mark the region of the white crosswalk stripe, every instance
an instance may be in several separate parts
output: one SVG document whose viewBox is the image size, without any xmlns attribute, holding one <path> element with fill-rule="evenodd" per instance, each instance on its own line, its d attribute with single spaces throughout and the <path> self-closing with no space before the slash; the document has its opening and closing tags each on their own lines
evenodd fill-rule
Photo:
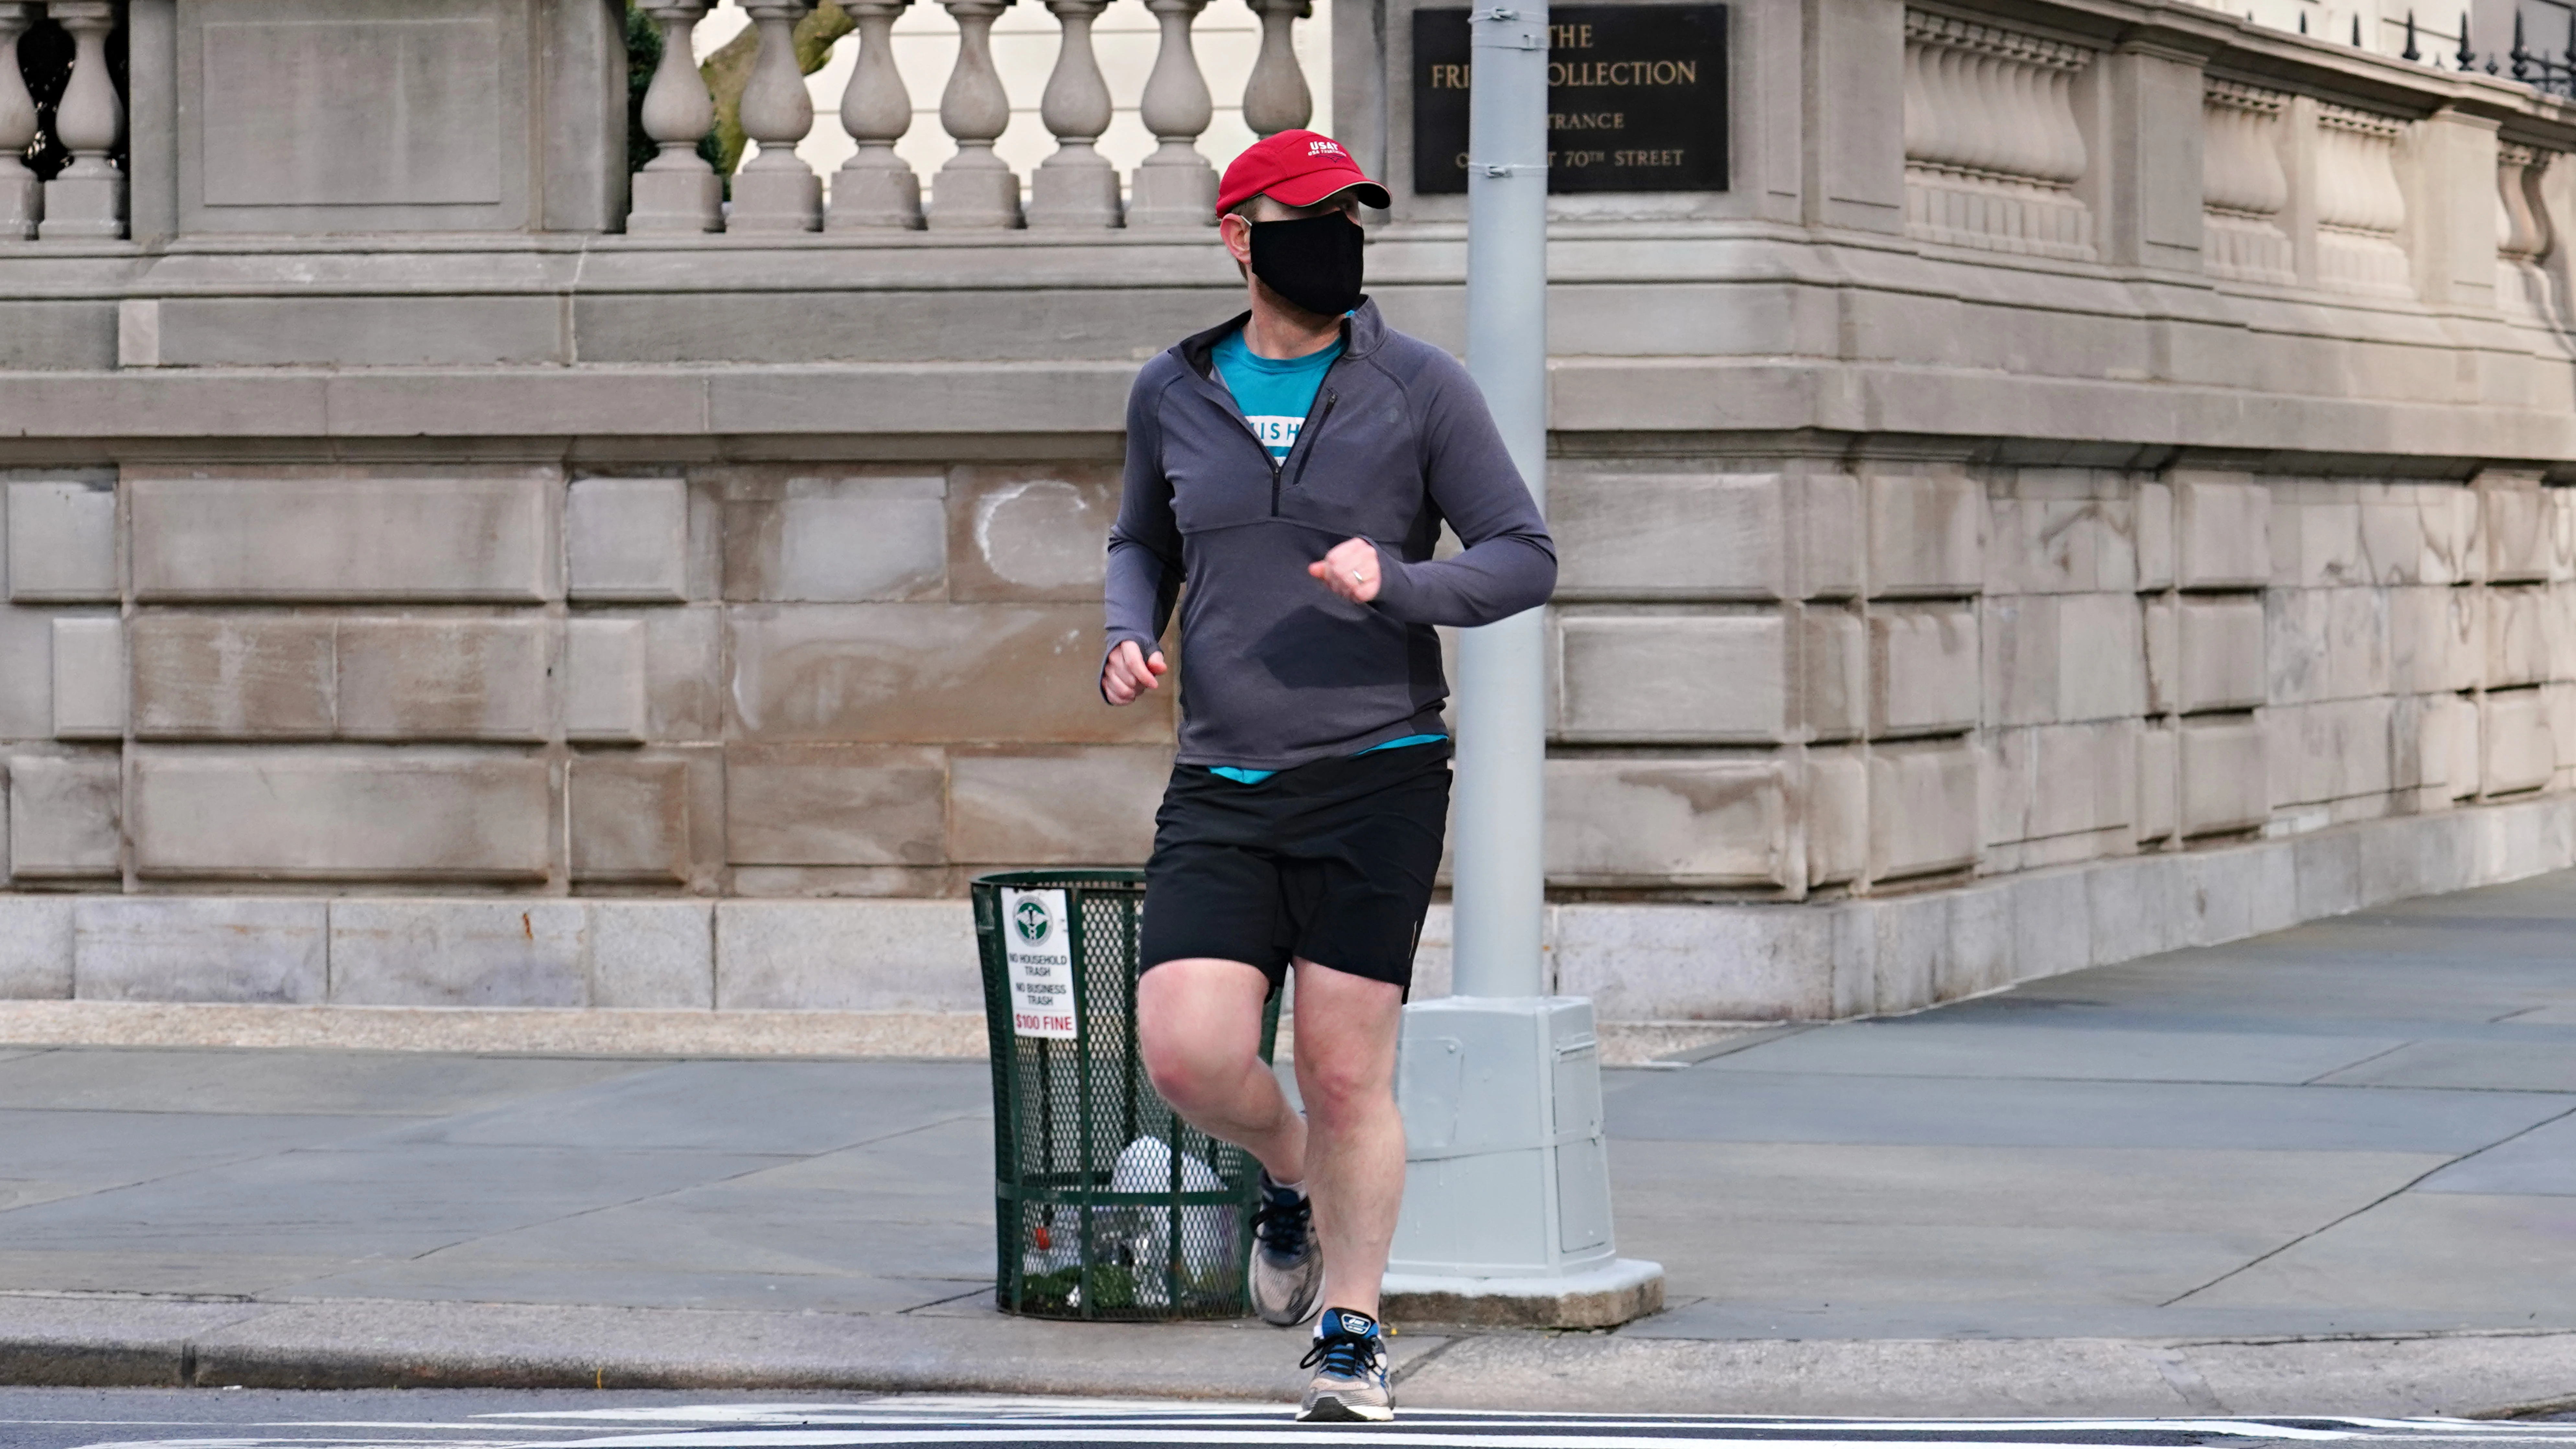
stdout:
<svg viewBox="0 0 2576 1449">
<path fill-rule="evenodd" d="M 664 1405 L 484 1414 L 446 1418 L 228 1425 L 225 1432 L 164 1438 L 101 1438 L 82 1449 L 489 1449 L 833 1449 L 837 1446 L 1009 1445 L 1092 1449 L 1096 1446 L 1264 1446 L 1306 1443 L 1337 1432 L 1416 1449 L 1913 1449 L 2250 1449 L 2265 1443 L 2333 1442 L 2356 1449 L 2576 1447 L 2576 1424 L 2332 1417 L 2270 1418 L 1943 1420 L 1580 1414 L 1406 1409 L 1392 1426 L 1313 1426 L 1292 1424 L 1286 1406 L 1267 1404 L 1180 1404 L 898 1395 L 862 1401 Z"/>
</svg>

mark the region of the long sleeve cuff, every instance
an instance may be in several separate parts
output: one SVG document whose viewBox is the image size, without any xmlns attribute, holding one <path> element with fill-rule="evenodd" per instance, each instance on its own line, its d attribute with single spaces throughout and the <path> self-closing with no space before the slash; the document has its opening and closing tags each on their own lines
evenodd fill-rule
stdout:
<svg viewBox="0 0 2576 1449">
<path fill-rule="evenodd" d="M 1372 542 L 1378 561 L 1379 588 L 1372 600 L 1373 607 L 1402 622 L 1414 622 L 1412 611 L 1420 606 L 1420 589 L 1412 574 L 1413 566 L 1383 546 Z"/>
<path fill-rule="evenodd" d="M 1112 627 L 1108 630 L 1107 637 L 1095 674 L 1095 686 L 1100 692 L 1104 703 L 1109 702 L 1105 690 L 1105 674 L 1107 661 L 1123 642 L 1136 642 L 1145 658 L 1150 660 L 1160 647 L 1158 641 L 1133 629 Z"/>
</svg>

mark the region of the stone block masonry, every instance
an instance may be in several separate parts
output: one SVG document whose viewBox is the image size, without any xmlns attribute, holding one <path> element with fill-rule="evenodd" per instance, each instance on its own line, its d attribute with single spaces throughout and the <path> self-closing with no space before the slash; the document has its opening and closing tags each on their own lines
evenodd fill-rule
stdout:
<svg viewBox="0 0 2576 1449">
<path fill-rule="evenodd" d="M 143 603 L 213 600 L 271 603 L 338 601 L 534 603 L 563 596 L 555 529 L 562 487 L 560 476 L 544 469 L 471 467 L 423 470 L 234 468 L 130 472 L 133 597 Z"/>
<path fill-rule="evenodd" d="M 971 915 L 961 899 L 748 900 L 0 894 L 0 995 L 9 998 L 343 1005 L 977 1013 L 981 992 Z M 1569 899 L 1549 907 L 1546 940 L 1554 990 L 1593 996 L 1604 1020 L 1797 1020 L 1904 1011 L 2059 972 L 2238 939 L 2415 895 L 2505 881 L 2576 865 L 2576 796 L 2552 795 L 2472 810 L 2388 818 L 2297 837 L 2031 871 L 1958 889 L 1799 906 Z M 1417 988 L 1438 995 L 1449 980 L 1447 906 L 1438 906 L 1417 959 Z M 1682 856 L 1676 873 L 1703 868 Z"/>
<path fill-rule="evenodd" d="M 32 246 L 0 223 L 0 993 L 539 1007 L 972 1009 L 963 886 L 993 868 L 1141 859 L 1183 682 L 1121 712 L 1095 695 L 1103 537 L 1118 506 L 1126 389 L 1143 359 L 1240 307 L 1184 138 L 1138 172 L 1130 227 L 1042 187 L 1023 227 L 980 140 L 934 186 L 925 233 L 909 177 L 866 150 L 815 211 L 783 134 L 728 219 L 711 175 L 665 171 L 622 232 L 624 62 L 596 7 L 552 7 L 542 76 L 519 47 L 441 49 L 438 94 L 374 89 L 204 41 L 190 11 L 134 29 L 128 162 L 49 189 Z M 1745 0 L 1728 190 L 1557 197 L 1551 237 L 1550 507 L 1563 567 L 1549 622 L 1548 870 L 1556 978 L 1618 1018 L 1821 1017 L 1905 1009 L 2044 973 L 2273 928 L 2377 900 L 2565 865 L 2576 774 L 2576 268 L 2575 117 L 2507 77 L 2429 68 L 2191 7 L 1974 3 L 1935 14 L 1850 0 Z M 1370 235 L 1375 297 L 1397 327 L 1460 348 L 1463 201 L 1410 191 L 1408 68 L 1370 37 L 1405 32 L 1406 1 L 1335 27 L 1334 127 L 1396 190 Z M 352 166 L 413 134 L 439 137 L 439 167 Z M 2024 155 L 1978 148 L 2006 112 Z"/>
<path fill-rule="evenodd" d="M 983 869 L 1142 860 L 1171 749 L 1171 697 L 1113 712 L 1093 695 L 1099 553 L 1116 486 L 1099 464 L 727 464 L 592 476 L 559 466 L 136 467 L 108 485 L 12 484 L 7 556 L 131 560 L 105 595 L 68 566 L 0 618 L 43 664 L 6 744 L 9 908 L 32 913 L 0 976 L 11 994 L 364 1004 L 968 1010 L 975 995 L 957 896 Z M 2527 473 L 2442 483 L 1863 457 L 1739 466 L 1713 436 L 1704 471 L 1600 450 L 1555 465 L 1567 583 L 1554 612 L 1548 870 L 1567 922 L 1556 965 L 1618 1013 L 1770 1017 L 1903 1009 L 2055 970 L 2291 922 L 2419 881 L 2492 879 L 2553 864 L 2576 747 L 2576 511 Z M 2375 883 L 2352 884 L 2314 833 L 2367 835 Z M 2497 819 L 2541 820 L 2454 870 L 2419 856 L 2470 845 Z"/>
</svg>

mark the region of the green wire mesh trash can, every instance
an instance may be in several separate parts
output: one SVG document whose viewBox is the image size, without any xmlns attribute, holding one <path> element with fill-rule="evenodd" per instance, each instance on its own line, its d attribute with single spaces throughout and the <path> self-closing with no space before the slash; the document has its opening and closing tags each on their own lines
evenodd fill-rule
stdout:
<svg viewBox="0 0 2576 1449">
<path fill-rule="evenodd" d="M 1189 1127 L 1153 1092 L 1134 1033 L 1144 878 L 1139 870 L 1011 871 L 980 877 L 971 886 L 987 1009 L 994 1086 L 998 1303 L 1003 1311 L 1041 1317 L 1124 1321 L 1239 1317 L 1248 1311 L 1246 1276 L 1259 1165 L 1249 1154 Z M 1276 997 L 1266 1007 L 1261 1048 L 1266 1060 L 1275 1041 Z"/>
</svg>

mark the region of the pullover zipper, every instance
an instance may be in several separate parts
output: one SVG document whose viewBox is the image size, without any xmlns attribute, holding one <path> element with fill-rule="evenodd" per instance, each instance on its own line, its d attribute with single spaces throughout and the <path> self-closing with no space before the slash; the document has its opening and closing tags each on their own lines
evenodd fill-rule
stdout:
<svg viewBox="0 0 2576 1449">
<path fill-rule="evenodd" d="M 1273 457 L 1255 429 L 1243 414 L 1240 402 L 1225 383 L 1221 371 L 1211 364 L 1208 375 L 1227 400 L 1229 410 L 1247 438 L 1254 442 L 1258 456 L 1271 470 L 1271 517 L 1279 516 L 1281 474 L 1286 459 Z"/>
<path fill-rule="evenodd" d="M 1297 440 L 1287 457 L 1273 460 L 1272 493 L 1272 516 L 1279 516 L 1283 481 L 1289 463 L 1296 462 L 1298 479 L 1301 483 L 1306 457 L 1311 451 L 1309 439 L 1329 417 L 1338 399 L 1337 392 L 1327 389 L 1319 394 L 1319 406 L 1310 405 L 1309 417 L 1301 424 Z"/>
<path fill-rule="evenodd" d="M 1327 389 L 1323 395 L 1321 408 L 1308 423 L 1301 425 L 1298 448 L 1292 450 L 1296 456 L 1298 479 L 1301 484 L 1306 460 L 1311 449 L 1304 446 L 1310 434 L 1320 430 L 1329 417 L 1338 401 L 1338 393 Z M 1283 470 L 1289 459 L 1281 459 L 1281 466 Z"/>
<path fill-rule="evenodd" d="M 1207 374 L 1225 396 L 1237 422 L 1271 470 L 1271 517 L 1280 517 L 1283 477 L 1289 461 L 1299 462 L 1298 475 L 1302 479 L 1306 440 L 1311 432 L 1320 429 L 1338 401 L 1338 392 L 1328 389 L 1319 394 L 1320 409 L 1311 404 L 1307 421 L 1301 424 L 1297 442 L 1288 458 L 1273 458 L 1257 432 L 1243 415 L 1240 402 L 1225 383 L 1221 370 L 1211 363 Z M 1338 370 L 1348 355 L 1346 330 L 1344 355 L 1336 357 L 1325 373 L 1327 382 L 1333 370 Z"/>
</svg>

